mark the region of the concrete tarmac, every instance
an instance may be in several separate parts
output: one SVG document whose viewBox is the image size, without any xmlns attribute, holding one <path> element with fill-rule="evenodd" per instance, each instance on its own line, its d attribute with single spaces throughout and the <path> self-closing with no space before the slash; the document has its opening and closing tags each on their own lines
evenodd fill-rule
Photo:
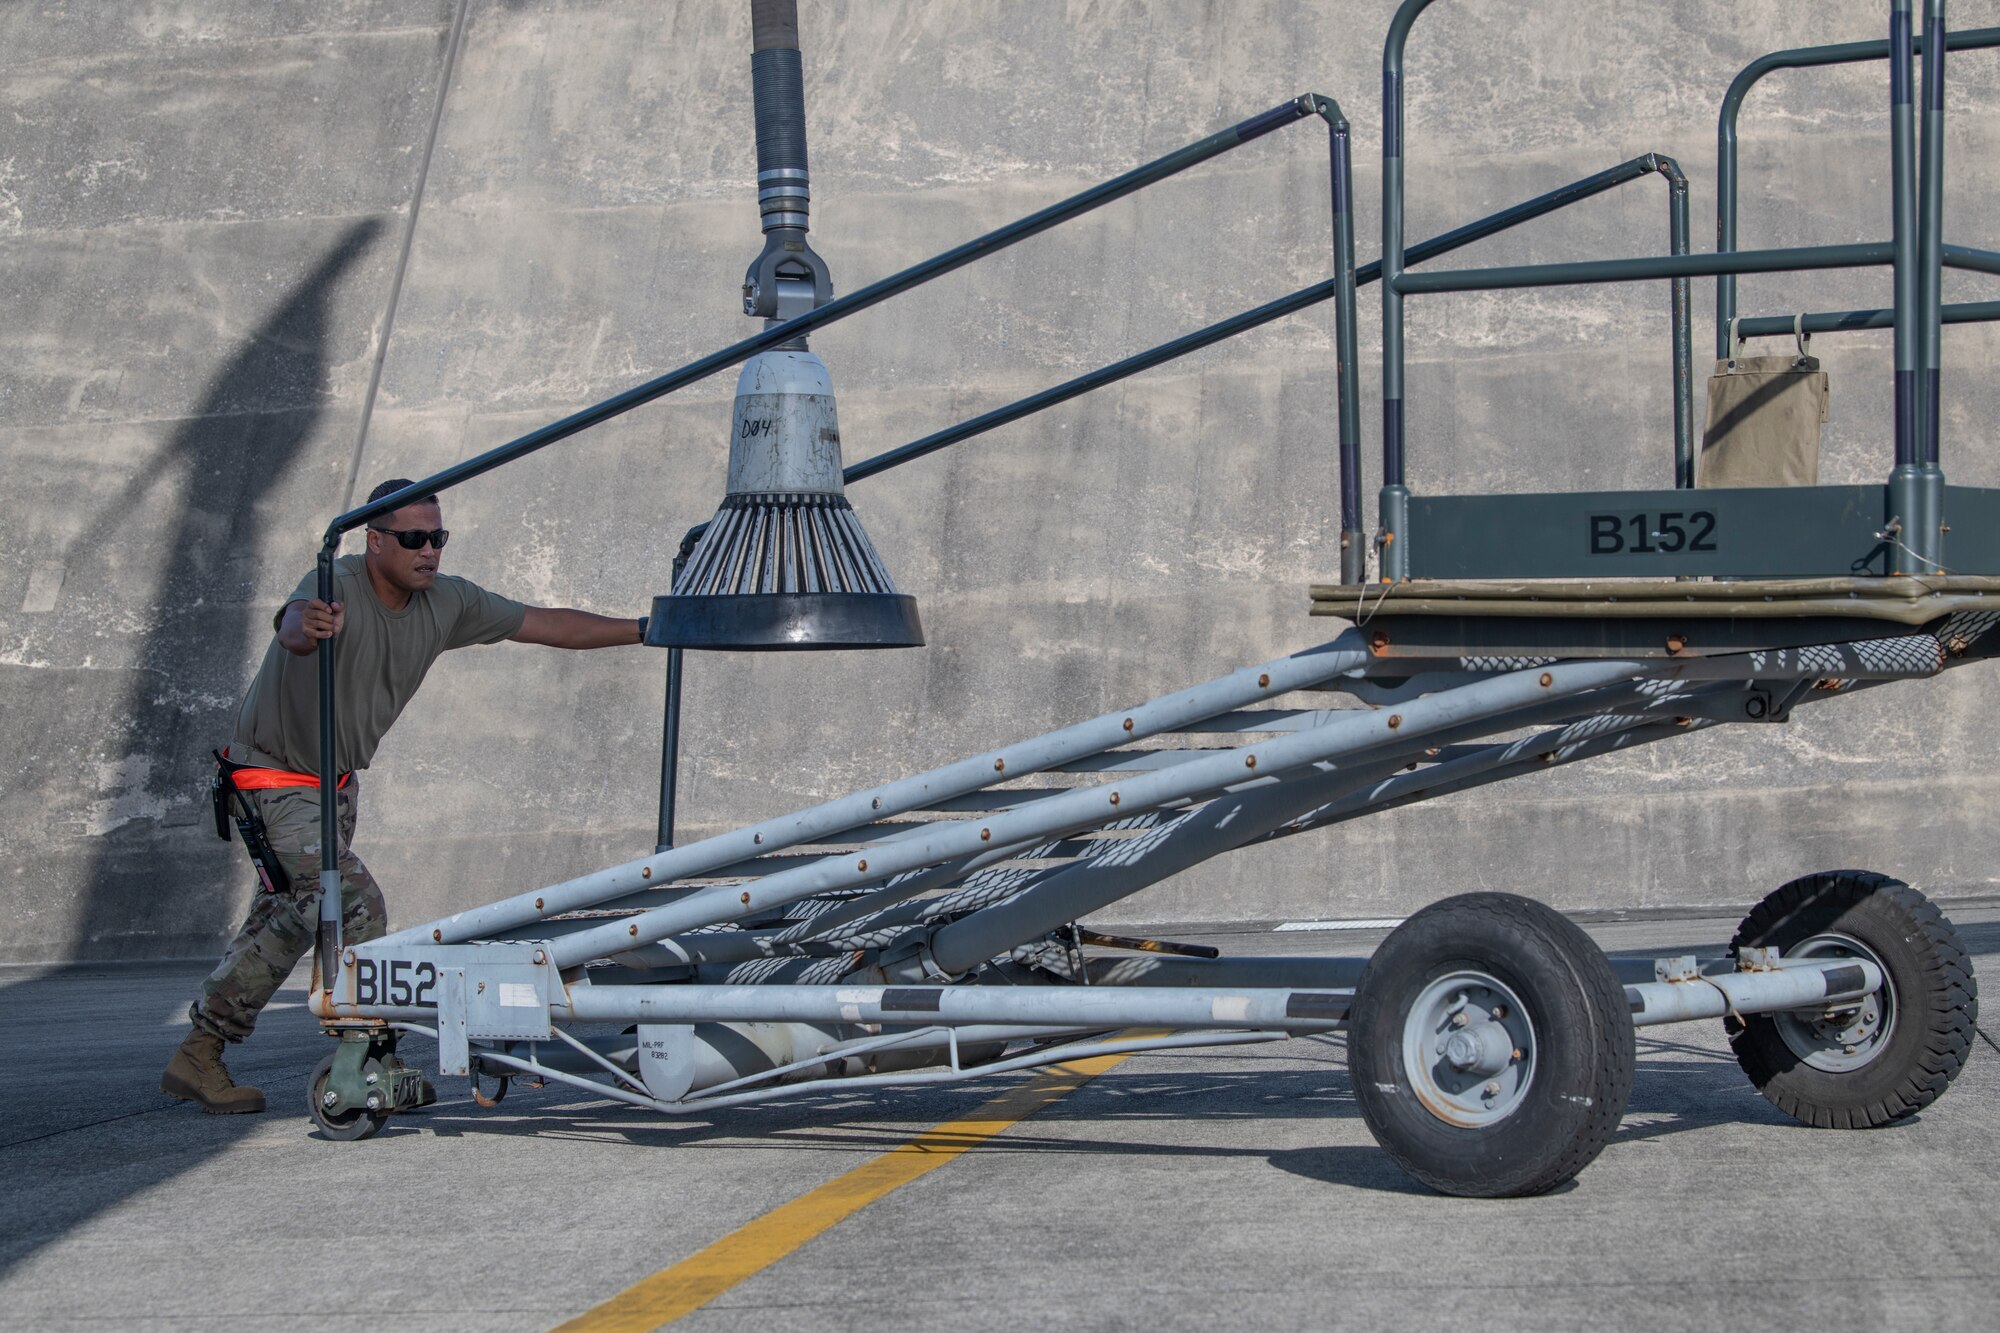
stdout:
<svg viewBox="0 0 2000 1333">
<path fill-rule="evenodd" d="M 686 1329 L 1155 1328 L 1622 1328 L 1746 1320 L 1815 1330 L 1990 1327 L 1999 1302 L 2000 1068 L 1989 1025 L 1955 1088 L 1918 1117 L 1881 1132 L 1810 1131 L 1769 1107 L 1741 1075 L 1715 1022 L 1642 1030 L 1632 1104 L 1612 1145 L 1571 1185 L 1545 1198 L 1488 1203 L 1440 1198 L 1411 1183 L 1376 1147 L 1356 1113 L 1338 1037 L 1129 1060 L 997 1137 L 867 1207 L 679 1321 Z M 154 1091 L 201 966 L 93 966 L 0 972 L 0 1031 L 12 1084 L 0 1135 L 0 1329 L 550 1329 L 799 1195 L 986 1101 L 1007 1079 L 890 1093 L 835 1095 L 678 1121 L 563 1091 L 515 1088 L 499 1109 L 476 1108 L 462 1080 L 443 1081 L 440 1103 L 359 1144 L 325 1143 L 308 1129 L 304 1080 L 327 1046 L 303 1008 L 303 970 L 231 1066 L 272 1099 L 263 1116 L 209 1117 Z M 1588 925 L 1607 949 L 1665 954 L 1720 947 L 1734 921 L 1684 918 Z M 1245 930 L 1208 936 L 1231 953 L 1366 951 L 1382 933 Z M 1951 910 L 1982 972 L 2000 951 L 2000 903 Z"/>
</svg>

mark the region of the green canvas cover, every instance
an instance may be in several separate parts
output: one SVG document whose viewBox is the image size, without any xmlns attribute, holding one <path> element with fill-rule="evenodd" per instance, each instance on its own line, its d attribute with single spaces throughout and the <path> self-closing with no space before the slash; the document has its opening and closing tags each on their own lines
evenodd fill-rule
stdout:
<svg viewBox="0 0 2000 1333">
<path fill-rule="evenodd" d="M 1828 418 L 1829 382 L 1816 357 L 1799 356 L 1732 357 L 1718 362 L 1708 388 L 1706 427 L 1696 473 L 1699 488 L 1816 485 L 1821 429 Z"/>
</svg>

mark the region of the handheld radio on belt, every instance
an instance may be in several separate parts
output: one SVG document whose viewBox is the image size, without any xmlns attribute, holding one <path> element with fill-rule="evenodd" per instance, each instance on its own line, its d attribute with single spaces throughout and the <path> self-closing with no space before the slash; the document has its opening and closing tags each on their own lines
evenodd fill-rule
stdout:
<svg viewBox="0 0 2000 1333">
<path fill-rule="evenodd" d="M 269 843 L 263 819 L 246 795 L 236 784 L 235 772 L 247 766 L 234 764 L 218 752 L 214 752 L 218 767 L 210 784 L 217 836 L 229 841 L 229 825 L 233 822 L 256 870 L 264 893 L 288 893 L 291 888 L 290 878 Z"/>
</svg>

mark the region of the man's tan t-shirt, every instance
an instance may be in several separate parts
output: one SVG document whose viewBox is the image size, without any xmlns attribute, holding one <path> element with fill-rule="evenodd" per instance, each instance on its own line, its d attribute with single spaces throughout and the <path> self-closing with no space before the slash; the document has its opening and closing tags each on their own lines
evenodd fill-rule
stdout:
<svg viewBox="0 0 2000 1333">
<path fill-rule="evenodd" d="M 335 599 L 344 605 L 344 625 L 335 642 L 336 750 L 340 771 L 367 769 L 375 750 L 440 655 L 450 649 L 502 641 L 520 629 L 527 608 L 460 577 L 439 575 L 430 589 L 414 593 L 403 611 L 390 611 L 381 604 L 367 576 L 362 555 L 341 556 L 334 565 Z M 234 761 L 315 774 L 319 768 L 318 655 L 294 656 L 274 638 L 241 705 L 229 757 Z M 305 576 L 286 602 L 307 601 L 317 597 L 317 573 Z"/>
</svg>

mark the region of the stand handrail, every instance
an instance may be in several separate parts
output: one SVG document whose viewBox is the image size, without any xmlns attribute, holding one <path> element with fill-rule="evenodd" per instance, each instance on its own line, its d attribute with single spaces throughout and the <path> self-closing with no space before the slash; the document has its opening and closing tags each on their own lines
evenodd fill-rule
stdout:
<svg viewBox="0 0 2000 1333">
<path fill-rule="evenodd" d="M 1780 50 L 1763 55 L 1746 65 L 1732 80 L 1721 103 L 1718 115 L 1717 204 L 1717 251 L 1735 251 L 1738 239 L 1738 188 L 1739 176 L 1738 123 L 1742 103 L 1751 89 L 1766 76 L 1778 70 L 1819 67 L 1888 59 L 1889 43 L 1886 39 Z M 1730 355 L 1728 325 L 1738 312 L 1735 274 L 1718 275 L 1716 287 L 1716 354 L 1719 360 Z M 1946 51 L 2000 48 L 2000 26 L 1946 33 Z M 1924 35 L 1912 34 L 1913 49 L 1918 55 L 1925 51 Z"/>
<path fill-rule="evenodd" d="M 447 490 L 817 329 L 834 323 L 906 291 L 1312 115 L 1339 114 L 1331 100 L 1307 93 L 945 252 L 562 419 L 337 516 L 327 525 L 317 560 L 317 589 L 320 600 L 332 600 L 332 563 L 344 534 L 418 499 Z M 320 906 L 317 939 L 320 984 L 330 991 L 337 977 L 341 939 L 337 801 L 321 799 Z M 321 792 L 332 792 L 338 767 L 333 639 L 321 639 L 318 654 Z"/>
</svg>

